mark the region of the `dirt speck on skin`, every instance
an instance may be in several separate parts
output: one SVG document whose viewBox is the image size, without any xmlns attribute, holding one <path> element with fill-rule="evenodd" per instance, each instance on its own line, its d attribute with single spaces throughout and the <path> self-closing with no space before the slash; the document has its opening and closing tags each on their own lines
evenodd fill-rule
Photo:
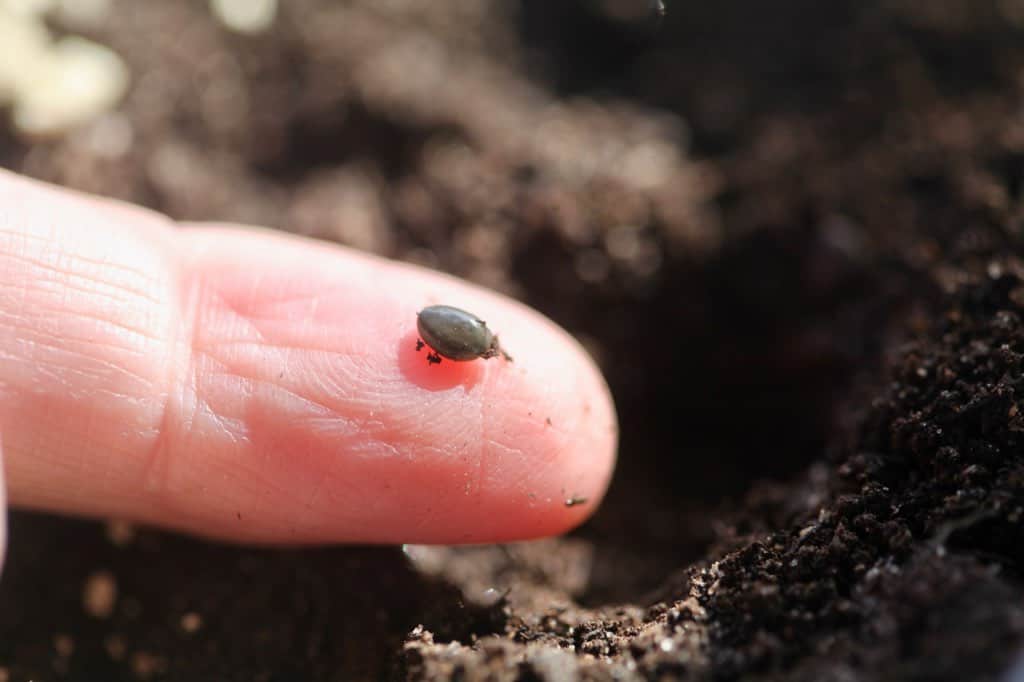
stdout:
<svg viewBox="0 0 1024 682">
<path fill-rule="evenodd" d="M 177 217 L 267 224 L 441 269 L 517 297 L 573 332 L 601 366 L 618 403 L 622 451 L 613 486 L 594 518 L 570 537 L 496 547 L 263 550 L 215 545 L 150 530 L 14 513 L 0 600 L 0 679 L 397 679 L 991 680 L 1009 669 L 1024 644 L 1022 569 L 1024 502 L 1024 271 L 1022 183 L 1024 176 L 1024 26 L 1011 3 L 996 0 L 672 3 L 657 31 L 617 3 L 463 0 L 444 3 L 289 1 L 268 33 L 242 39 L 215 24 L 204 2 L 144 3 L 116 0 L 109 20 L 88 36 L 116 49 L 131 67 L 134 85 L 119 112 L 65 139 L 27 144 L 0 128 L 0 165 L 51 181 L 144 204 Z M 94 587 L 82 589 L 98 566 L 109 572 L 117 597 Z M 113 132 L 119 141 L 114 155 L 96 146 Z"/>
</svg>

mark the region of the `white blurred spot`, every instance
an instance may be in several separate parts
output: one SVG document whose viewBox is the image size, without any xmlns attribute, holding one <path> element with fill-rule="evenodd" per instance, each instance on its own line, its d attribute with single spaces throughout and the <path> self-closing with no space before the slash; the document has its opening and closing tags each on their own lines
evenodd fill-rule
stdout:
<svg viewBox="0 0 1024 682">
<path fill-rule="evenodd" d="M 12 117 L 15 127 L 21 132 L 31 135 L 47 135 L 63 132 L 90 120 L 113 107 L 122 96 L 127 88 L 129 77 L 127 68 L 117 54 L 102 45 L 77 37 L 65 37 L 54 44 L 47 54 L 39 56 L 26 65 L 32 72 L 32 78 L 24 80 L 16 91 Z"/>
<path fill-rule="evenodd" d="M 111 9 L 111 0 L 60 0 L 56 9 L 58 18 L 65 23 L 75 27 L 90 28 L 99 27 L 109 16 Z"/>
<path fill-rule="evenodd" d="M 0 0 L 0 11 L 5 10 L 13 14 L 24 16 L 37 16 L 43 14 L 52 10 L 57 0 Z"/>
<path fill-rule="evenodd" d="M 85 612 L 98 619 L 105 619 L 111 616 L 117 601 L 118 586 L 115 577 L 108 571 L 99 571 L 90 575 L 85 582 L 83 587 L 82 600 Z"/>
<path fill-rule="evenodd" d="M 274 21 L 277 11 L 277 0 L 210 0 L 211 10 L 216 17 L 226 28 L 239 33 L 254 34 L 266 30 Z"/>
<path fill-rule="evenodd" d="M 19 91 L 29 86 L 37 70 L 32 66 L 45 57 L 50 45 L 50 34 L 40 19 L 33 17 L 21 17 L 4 4 L 0 4 L 0 103 L 14 98 Z"/>
</svg>

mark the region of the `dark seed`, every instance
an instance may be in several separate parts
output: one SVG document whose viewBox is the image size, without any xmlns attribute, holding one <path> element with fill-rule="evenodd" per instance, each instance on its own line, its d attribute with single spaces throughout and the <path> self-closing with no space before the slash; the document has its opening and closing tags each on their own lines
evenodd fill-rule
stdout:
<svg viewBox="0 0 1024 682">
<path fill-rule="evenodd" d="M 572 507 L 580 505 L 587 503 L 588 498 L 580 496 L 572 496 L 574 497 L 567 498 L 564 503 L 566 507 Z"/>
<path fill-rule="evenodd" d="M 479 358 L 489 358 L 502 355 L 507 359 L 511 359 L 501 348 L 496 337 L 487 326 L 485 322 L 473 314 L 451 306 L 437 305 L 425 308 L 417 314 L 417 327 L 422 340 L 434 351 L 433 358 L 428 354 L 428 361 L 435 364 L 439 362 L 441 357 L 457 361 L 467 361 Z M 422 347 L 418 342 L 417 351 Z"/>
</svg>

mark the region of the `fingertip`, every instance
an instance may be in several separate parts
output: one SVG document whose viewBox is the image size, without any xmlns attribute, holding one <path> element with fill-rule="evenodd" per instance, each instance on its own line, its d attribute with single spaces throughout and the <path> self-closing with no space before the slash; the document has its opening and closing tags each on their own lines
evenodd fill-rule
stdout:
<svg viewBox="0 0 1024 682">
<path fill-rule="evenodd" d="M 256 442 L 272 442 L 283 463 L 274 478 L 300 490 L 312 480 L 329 481 L 319 498 L 335 502 L 320 508 L 311 527 L 298 532 L 305 538 L 371 542 L 476 543 L 529 539 L 564 533 L 586 520 L 601 503 L 614 470 L 618 428 L 611 395 L 599 369 L 575 338 L 542 314 L 516 301 L 439 272 L 322 244 L 229 226 L 191 233 L 203 271 L 217 274 L 219 293 L 233 311 L 251 311 L 256 301 L 249 273 L 260 272 L 260 283 L 295 307 L 296 301 L 317 300 L 315 321 L 302 326 L 343 356 L 303 372 L 300 362 L 290 363 L 291 376 L 315 377 L 315 386 L 360 387 L 350 397 L 342 391 L 315 393 L 315 400 L 352 425 L 357 435 L 346 439 L 288 430 L 302 419 L 281 420 L 277 403 L 250 427 Z M 484 319 L 514 361 L 499 357 L 462 362 L 431 363 L 417 346 L 416 313 L 434 303 L 458 306 Z M 221 236 L 251 235 L 261 247 L 243 259 L 218 247 Z M 286 310 L 276 306 L 270 314 L 261 309 L 249 314 L 264 321 L 273 316 L 291 317 Z M 314 346 L 311 338 L 288 338 L 288 346 Z M 308 381 L 293 388 L 299 395 L 314 396 Z M 231 274 L 238 261 L 248 265 L 240 275 Z M 263 324 L 264 339 L 269 338 L 269 325 Z"/>
<path fill-rule="evenodd" d="M 415 400 L 441 424 L 433 438 L 443 441 L 445 433 L 459 430 L 456 410 L 479 431 L 477 451 L 463 462 L 466 489 L 449 502 L 450 514 L 431 513 L 431 518 L 419 524 L 417 542 L 471 543 L 522 540 L 565 533 L 583 522 L 597 510 L 610 482 L 617 453 L 618 425 L 611 394 L 596 364 L 574 337 L 539 312 L 503 296 L 444 278 L 425 281 L 423 305 L 445 303 L 463 307 L 485 319 L 514 361 L 496 358 L 465 363 L 444 363 L 430 368 L 415 352 L 414 343 L 405 344 L 408 363 L 419 366 L 416 378 L 433 375 L 429 382 L 420 380 L 423 390 Z"/>
<path fill-rule="evenodd" d="M 510 464 L 506 479 L 508 512 L 510 540 L 561 534 L 581 524 L 595 512 L 605 495 L 613 473 L 617 452 L 618 424 L 611 394 L 597 366 L 576 339 L 551 321 L 532 310 L 525 310 L 526 322 L 522 327 L 515 325 L 505 334 L 510 352 L 514 355 L 521 382 L 505 389 L 510 409 L 517 410 L 523 447 L 540 455 L 535 461 L 529 458 Z M 516 513 L 524 506 L 537 513 Z"/>
<path fill-rule="evenodd" d="M 76 363 L 92 362 L 96 371 L 66 371 L 65 353 L 49 361 L 61 373 L 43 373 L 38 357 L 0 367 L 22 380 L 7 441 L 11 501 L 31 507 L 99 516 L 116 516 L 238 541 L 278 543 L 357 542 L 477 543 L 531 538 L 563 533 L 586 519 L 599 505 L 614 468 L 617 428 L 610 396 L 598 369 L 571 335 L 529 307 L 447 275 L 322 243 L 247 227 L 209 226 L 167 232 L 141 214 L 116 221 L 99 209 L 86 221 L 88 199 L 61 199 L 30 188 L 41 203 L 68 203 L 59 240 L 91 278 L 118 295 L 61 297 L 66 342 Z M 483 317 L 512 357 L 432 365 L 416 349 L 416 312 L 435 302 L 459 306 Z M 143 346 L 124 346 L 125 330 L 146 329 Z M 24 228 L 43 230 L 45 210 L 39 207 Z M 52 318 L 31 318 L 51 340 Z M 93 319 L 116 319 L 119 324 L 97 329 Z M 133 231 L 135 221 L 153 229 Z"/>
</svg>

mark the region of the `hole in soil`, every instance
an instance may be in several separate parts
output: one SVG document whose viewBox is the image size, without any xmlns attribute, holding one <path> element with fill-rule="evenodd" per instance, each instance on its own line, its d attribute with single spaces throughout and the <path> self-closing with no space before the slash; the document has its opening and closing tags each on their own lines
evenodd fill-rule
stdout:
<svg viewBox="0 0 1024 682">
<path fill-rule="evenodd" d="M 876 290 L 857 262 L 827 241 L 816 227 L 760 230 L 736 242 L 704 265 L 668 262 L 658 288 L 649 296 L 624 297 L 622 287 L 609 287 L 617 294 L 603 296 L 572 282 L 569 249 L 548 235 L 533 240 L 516 264 L 516 279 L 531 285 L 527 301 L 574 331 L 599 340 L 605 372 L 617 402 L 621 424 L 620 458 L 615 480 L 601 511 L 579 533 L 596 544 L 594 571 L 584 602 L 593 604 L 642 598 L 678 566 L 698 556 L 715 537 L 707 521 L 724 503 L 740 499 L 755 480 L 788 478 L 822 455 L 835 408 L 855 367 L 878 346 L 865 337 L 878 334 Z"/>
<path fill-rule="evenodd" d="M 1014 201 L 1020 200 L 1024 183 L 1024 154 L 1009 153 L 995 159 L 991 164 L 995 171 L 1004 181 L 1009 198 Z"/>
<path fill-rule="evenodd" d="M 565 93 L 585 91 L 594 87 L 606 88 L 612 83 L 630 78 L 634 61 L 650 48 L 657 36 L 655 22 L 617 21 L 599 12 L 592 3 L 576 2 L 564 2 L 556 3 L 527 0 L 520 7 L 520 35 L 522 40 L 535 49 L 550 53 L 554 57 L 545 72 L 554 73 L 555 85 Z M 641 0 L 637 4 L 643 6 L 646 0 Z M 556 63 L 558 67 L 557 73 L 552 68 Z"/>
</svg>

